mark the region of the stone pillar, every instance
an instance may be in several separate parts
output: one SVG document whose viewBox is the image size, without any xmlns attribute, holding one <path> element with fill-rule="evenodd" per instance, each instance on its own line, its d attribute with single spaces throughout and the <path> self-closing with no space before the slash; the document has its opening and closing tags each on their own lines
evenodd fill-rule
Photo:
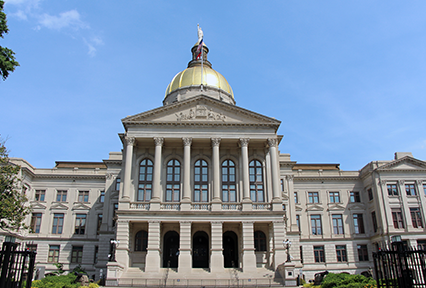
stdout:
<svg viewBox="0 0 426 288">
<path fill-rule="evenodd" d="M 148 230 L 148 245 L 147 250 L 146 261 L 145 272 L 151 272 L 158 273 L 160 270 L 161 259 L 160 258 L 160 227 L 161 221 L 149 221 L 148 224 L 149 225 Z"/>
<path fill-rule="evenodd" d="M 160 210 L 161 194 L 161 182 L 160 182 L 162 166 L 162 146 L 164 142 L 164 138 L 160 137 L 156 137 L 154 138 L 155 146 L 155 152 L 153 180 L 153 186 L 152 197 L 150 206 L 150 210 Z"/>
<path fill-rule="evenodd" d="M 192 257 L 191 250 L 192 252 L 191 245 L 191 222 L 189 221 L 180 221 L 180 240 L 179 257 L 178 272 L 181 273 L 181 272 L 190 273 L 192 268 Z"/>
<path fill-rule="evenodd" d="M 191 150 L 192 138 L 182 138 L 182 139 L 184 146 L 184 152 L 183 175 L 183 192 L 181 204 L 181 210 L 184 211 L 189 211 L 191 208 L 191 185 L 190 181 L 191 169 Z"/>
<path fill-rule="evenodd" d="M 124 220 L 118 220 L 117 223 L 117 235 L 115 239 L 119 241 L 119 243 L 116 247 L 116 252 L 115 258 L 118 263 L 124 268 L 124 271 L 129 265 L 129 222 Z"/>
<path fill-rule="evenodd" d="M 126 136 L 125 139 L 127 144 L 126 149 L 126 159 L 125 168 L 124 185 L 123 190 L 122 199 L 129 202 L 130 201 L 131 181 L 131 174 L 133 162 L 133 147 L 135 143 L 135 138 Z"/>
<path fill-rule="evenodd" d="M 273 221 L 273 233 L 274 241 L 273 239 L 274 251 L 274 267 L 271 267 L 275 269 L 279 266 L 279 265 L 284 263 L 287 259 L 286 254 L 286 250 L 283 244 L 286 235 L 285 230 L 284 221 Z"/>
<path fill-rule="evenodd" d="M 294 194 L 294 175 L 286 175 L 286 179 L 288 187 L 289 204 L 286 208 L 286 214 L 288 218 L 289 216 L 290 222 L 290 231 L 293 232 L 299 233 L 299 228 L 297 224 L 296 217 L 295 201 Z"/>
<path fill-rule="evenodd" d="M 221 185 L 220 176 L 221 178 L 220 156 L 219 149 L 221 138 L 211 138 L 213 152 L 212 150 L 213 160 L 213 186 L 212 211 L 220 211 L 221 209 Z"/>
<path fill-rule="evenodd" d="M 426 198 L 424 194 L 425 192 L 424 193 L 423 183 L 425 183 L 421 180 L 417 180 L 416 182 L 417 186 L 418 199 L 420 199 L 420 210 L 422 211 L 426 211 Z M 421 213 L 423 216 L 423 222 L 424 220 L 424 215 L 425 214 Z M 426 225 L 424 222 L 423 225 Z"/>
<path fill-rule="evenodd" d="M 255 272 L 257 268 L 256 265 L 256 260 L 254 242 L 254 223 L 249 221 L 243 221 L 242 223 L 243 257 L 243 272 Z"/>
<path fill-rule="evenodd" d="M 218 221 L 213 221 L 215 222 L 211 222 L 211 251 L 210 268 L 210 272 L 213 273 L 223 272 L 224 268 L 223 247 L 223 223 Z"/>
<path fill-rule="evenodd" d="M 248 211 L 252 210 L 252 202 L 250 196 L 250 191 L 249 170 L 249 164 L 248 151 L 248 147 L 249 139 L 247 138 L 240 138 L 241 152 L 243 176 L 243 211 Z"/>
<path fill-rule="evenodd" d="M 278 151 L 278 139 L 276 138 L 269 138 L 268 141 L 269 148 L 271 159 L 271 168 L 273 199 L 272 203 L 272 207 L 274 211 L 282 211 L 282 204 L 279 173 Z"/>
<path fill-rule="evenodd" d="M 413 227 L 411 219 L 411 215 L 408 203 L 407 192 L 406 194 L 405 184 L 404 180 L 399 180 L 398 183 L 399 184 L 400 198 L 402 200 L 401 211 L 406 224 L 405 229 L 405 231 L 409 230 L 413 231 Z M 418 193 L 421 191 L 417 191 Z"/>
</svg>

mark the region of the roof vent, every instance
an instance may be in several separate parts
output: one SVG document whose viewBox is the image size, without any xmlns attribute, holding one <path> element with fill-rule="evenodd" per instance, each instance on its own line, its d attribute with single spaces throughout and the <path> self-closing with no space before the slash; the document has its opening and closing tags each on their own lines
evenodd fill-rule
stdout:
<svg viewBox="0 0 426 288">
<path fill-rule="evenodd" d="M 395 160 L 397 160 L 407 156 L 413 157 L 412 152 L 395 152 Z"/>
</svg>

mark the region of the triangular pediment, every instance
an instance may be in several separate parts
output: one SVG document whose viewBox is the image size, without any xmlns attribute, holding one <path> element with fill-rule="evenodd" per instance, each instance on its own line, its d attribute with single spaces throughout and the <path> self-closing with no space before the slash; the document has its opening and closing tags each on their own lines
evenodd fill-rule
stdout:
<svg viewBox="0 0 426 288">
<path fill-rule="evenodd" d="M 73 210 L 89 210 L 90 208 L 90 206 L 86 205 L 83 203 L 77 202 L 79 203 L 75 203 L 72 209 Z"/>
<path fill-rule="evenodd" d="M 328 211 L 344 210 L 345 208 L 344 206 L 338 203 L 334 204 L 333 204 L 328 207 Z"/>
<path fill-rule="evenodd" d="M 354 211 L 361 210 L 365 210 L 366 208 L 365 204 L 364 204 L 360 202 L 356 202 L 354 203 L 350 203 L 348 207 L 348 209 L 352 211 L 352 210 Z"/>
<path fill-rule="evenodd" d="M 220 125 L 274 125 L 278 128 L 281 122 L 273 118 L 262 115 L 249 110 L 214 99 L 203 95 L 172 104 L 121 119 L 124 125 L 147 124 L 164 124 L 185 125 L 197 123 L 203 124 Z"/>
<path fill-rule="evenodd" d="M 323 207 L 317 204 L 311 204 L 307 207 L 306 211 L 323 211 L 324 209 Z"/>
<path fill-rule="evenodd" d="M 426 168 L 426 162 L 419 160 L 409 156 L 407 156 L 402 158 L 391 162 L 376 169 L 380 171 L 389 170 L 425 170 Z"/>
<path fill-rule="evenodd" d="M 32 202 L 31 205 L 31 207 L 33 210 L 38 209 L 44 209 L 42 210 L 46 209 L 46 206 L 38 202 Z"/>
<path fill-rule="evenodd" d="M 301 206 L 299 205 L 295 205 L 295 210 L 299 212 L 303 210 Z"/>
<path fill-rule="evenodd" d="M 60 202 L 55 202 L 57 203 L 53 203 L 50 208 L 50 210 L 68 210 L 68 206 L 67 206 Z"/>
</svg>

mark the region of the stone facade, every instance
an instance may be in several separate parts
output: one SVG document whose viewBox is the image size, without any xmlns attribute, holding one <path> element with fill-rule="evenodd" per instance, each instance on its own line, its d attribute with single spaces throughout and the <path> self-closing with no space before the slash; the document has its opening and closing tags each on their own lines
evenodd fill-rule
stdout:
<svg viewBox="0 0 426 288">
<path fill-rule="evenodd" d="M 33 231 L 13 234 L 20 242 L 37 251 L 37 265 L 46 267 L 46 273 L 55 270 L 54 262 L 63 263 L 66 270 L 80 265 L 97 280 L 104 274 L 109 285 L 135 283 L 139 280 L 221 279 L 225 280 L 277 278 L 279 268 L 288 260 L 285 240 L 291 240 L 290 253 L 296 276 L 302 273 L 307 280 L 320 271 L 359 273 L 373 268 L 372 252 L 389 243 L 391 236 L 399 234 L 411 246 L 426 245 L 425 221 L 426 209 L 426 162 L 416 159 L 409 153 L 395 153 L 395 160 L 371 162 L 358 171 L 342 171 L 338 164 L 300 164 L 277 150 L 282 137 L 276 134 L 281 121 L 242 108 L 200 89 L 199 93 L 183 99 L 164 100 L 164 106 L 122 119 L 125 133 L 119 135 L 123 145 L 123 152 L 111 152 L 108 159 L 101 162 L 57 162 L 53 169 L 36 169 L 23 159 L 13 158 L 12 162 L 21 166 L 22 185 L 33 211 L 26 221 Z M 7 232 L 1 232 L 0 241 L 4 240 Z M 179 87 L 179 93 L 184 93 L 184 87 Z"/>
</svg>

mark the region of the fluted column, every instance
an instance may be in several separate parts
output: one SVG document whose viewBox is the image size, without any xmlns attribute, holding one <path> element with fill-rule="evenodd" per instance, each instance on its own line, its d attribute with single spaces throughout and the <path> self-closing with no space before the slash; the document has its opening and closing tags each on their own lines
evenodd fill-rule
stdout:
<svg viewBox="0 0 426 288">
<path fill-rule="evenodd" d="M 220 153 L 219 148 L 221 140 L 221 138 L 211 138 L 212 144 L 213 167 L 213 189 L 212 210 L 215 211 L 221 210 L 221 197 L 220 193 L 221 189 L 220 176 L 221 173 L 220 168 Z"/>
<path fill-rule="evenodd" d="M 214 273 L 223 272 L 224 267 L 223 248 L 223 223 L 219 221 L 213 221 L 215 222 L 211 222 L 211 252 L 210 269 L 211 273 Z"/>
<path fill-rule="evenodd" d="M 252 202 L 250 196 L 250 190 L 249 171 L 249 167 L 248 148 L 249 138 L 240 138 L 241 152 L 242 165 L 243 175 L 243 204 L 243 211 L 248 211 L 252 210 Z"/>
<path fill-rule="evenodd" d="M 279 182 L 280 181 L 279 177 L 278 164 L 278 158 L 277 151 L 278 139 L 274 138 L 269 138 L 268 141 L 269 149 L 271 157 L 272 186 L 273 194 L 273 201 L 276 202 L 281 202 L 281 194 Z"/>
<path fill-rule="evenodd" d="M 160 227 L 161 221 L 148 221 L 148 243 L 146 259 L 146 265 L 145 272 L 160 272 L 160 236 L 161 234 Z"/>
<path fill-rule="evenodd" d="M 125 171 L 124 184 L 122 198 L 124 200 L 130 201 L 131 180 L 131 172 L 133 163 L 133 147 L 135 143 L 135 138 L 126 136 L 125 138 L 127 146 L 126 147 L 126 156 Z"/>
<path fill-rule="evenodd" d="M 178 272 L 191 272 L 192 267 L 191 242 L 191 221 L 180 221 L 180 232 L 179 239 L 180 237 L 179 254 L 180 252 L 178 260 L 179 258 Z"/>
<path fill-rule="evenodd" d="M 287 209 L 286 213 L 290 220 L 290 231 L 292 232 L 299 233 L 299 228 L 297 224 L 296 217 L 295 201 L 294 196 L 294 175 L 286 175 L 286 181 L 288 186 L 287 191 L 288 189 L 289 205 L 288 204 Z"/>
<path fill-rule="evenodd" d="M 155 146 L 155 152 L 153 180 L 153 186 L 152 197 L 151 201 L 150 210 L 157 210 L 161 209 L 159 204 L 161 201 L 161 190 L 160 181 L 162 165 L 162 146 L 164 142 L 164 138 L 160 137 L 156 137 L 154 138 Z"/>
<path fill-rule="evenodd" d="M 254 223 L 250 221 L 243 221 L 242 223 L 243 249 L 243 272 L 257 271 L 256 270 L 256 260 L 254 242 Z"/>
<path fill-rule="evenodd" d="M 184 146 L 184 163 L 183 178 L 183 193 L 182 202 L 191 202 L 191 194 L 190 177 L 191 171 L 190 167 L 191 167 L 190 163 L 191 157 L 191 150 L 192 138 L 182 138 Z"/>
</svg>

